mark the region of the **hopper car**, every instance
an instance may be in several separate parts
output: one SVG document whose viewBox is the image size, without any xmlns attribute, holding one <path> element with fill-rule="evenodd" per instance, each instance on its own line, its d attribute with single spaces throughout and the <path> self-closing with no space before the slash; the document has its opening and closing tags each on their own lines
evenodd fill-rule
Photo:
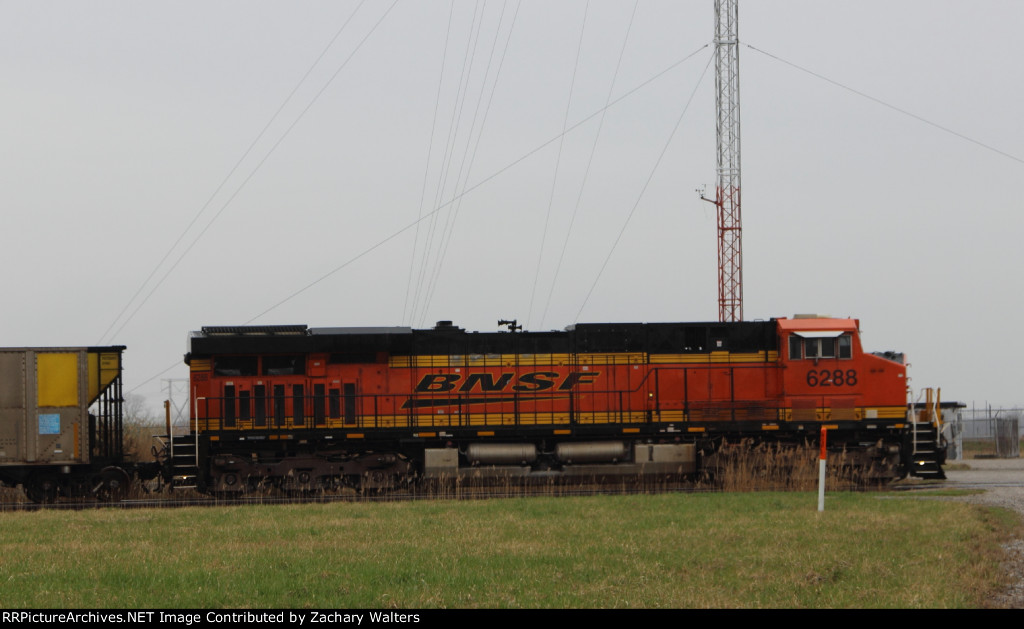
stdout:
<svg viewBox="0 0 1024 629">
<path fill-rule="evenodd" d="M 524 331 L 512 320 L 502 332 L 469 332 L 444 320 L 429 330 L 400 327 L 312 328 L 302 325 L 205 327 L 191 334 L 185 361 L 190 368 L 191 422 L 188 434 L 172 436 L 166 472 L 172 484 L 226 497 L 269 488 L 299 492 L 341 489 L 381 491 L 425 481 L 506 479 L 543 481 L 690 476 L 711 470 L 721 444 L 739 442 L 793 444 L 816 442 L 823 426 L 828 429 L 828 446 L 870 479 L 885 481 L 907 476 L 942 477 L 943 450 L 936 421 L 922 421 L 908 413 L 906 364 L 901 353 L 864 351 L 858 319 L 798 316 L 760 321 L 725 323 L 580 323 L 558 331 Z"/>
<path fill-rule="evenodd" d="M 143 464 L 126 462 L 123 449 L 122 360 L 124 347 L 0 348 L 0 486 L 20 486 L 34 502 L 53 502 L 59 497 L 78 498 L 93 497 L 114 501 L 122 496 L 133 477 L 154 478 L 162 471 L 157 463 Z"/>
</svg>

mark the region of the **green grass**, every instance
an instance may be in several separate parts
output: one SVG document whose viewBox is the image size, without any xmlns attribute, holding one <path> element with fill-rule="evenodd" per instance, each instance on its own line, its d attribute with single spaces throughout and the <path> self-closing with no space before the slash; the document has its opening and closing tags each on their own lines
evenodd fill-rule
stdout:
<svg viewBox="0 0 1024 629">
<path fill-rule="evenodd" d="M 813 492 L 515 499 L 459 502 L 371 503 L 151 510 L 89 510 L 77 512 L 0 512 L 0 608 L 267 608 L 476 608 L 713 608 L 980 607 L 998 585 L 999 543 L 1021 528 L 1015 515 L 960 503 L 861 493 L 830 494 L 824 513 L 818 513 Z"/>
</svg>

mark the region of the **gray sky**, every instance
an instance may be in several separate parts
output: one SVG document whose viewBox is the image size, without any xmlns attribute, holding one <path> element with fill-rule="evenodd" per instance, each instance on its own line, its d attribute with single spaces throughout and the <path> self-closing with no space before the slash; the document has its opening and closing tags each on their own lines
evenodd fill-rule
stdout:
<svg viewBox="0 0 1024 629">
<path fill-rule="evenodd" d="M 0 167 L 2 296 L 0 346 L 126 344 L 126 385 L 159 406 L 161 379 L 188 377 L 182 360 L 187 332 L 205 325 L 303 323 L 313 326 L 426 325 L 447 318 L 468 329 L 495 330 L 498 318 L 516 318 L 530 329 L 558 329 L 577 321 L 702 321 L 718 317 L 715 210 L 695 190 L 715 187 L 713 1 L 640 1 L 631 24 L 633 1 L 486 2 L 390 2 L 245 2 L 0 2 Z M 872 1 L 844 2 L 749 0 L 740 6 L 745 315 L 750 320 L 812 312 L 860 318 L 867 349 L 906 351 L 914 387 L 942 386 L 944 399 L 1003 405 L 1024 404 L 1018 383 L 1024 338 L 1017 330 L 1023 290 L 1017 250 L 1024 219 L 1017 184 L 1024 174 L 1022 2 Z"/>
</svg>

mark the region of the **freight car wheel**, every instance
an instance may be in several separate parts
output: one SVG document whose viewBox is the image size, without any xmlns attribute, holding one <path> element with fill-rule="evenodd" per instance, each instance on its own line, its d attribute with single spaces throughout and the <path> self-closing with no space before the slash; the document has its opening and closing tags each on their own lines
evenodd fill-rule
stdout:
<svg viewBox="0 0 1024 629">
<path fill-rule="evenodd" d="M 54 475 L 48 474 L 38 474 L 30 477 L 24 486 L 24 490 L 28 498 L 36 503 L 45 504 L 55 503 L 58 495 L 59 484 L 58 480 Z"/>
<path fill-rule="evenodd" d="M 131 481 L 127 473 L 122 469 L 115 467 L 109 467 L 102 470 L 96 477 L 93 485 L 95 494 L 98 499 L 105 502 L 116 502 L 121 500 L 125 497 Z"/>
</svg>

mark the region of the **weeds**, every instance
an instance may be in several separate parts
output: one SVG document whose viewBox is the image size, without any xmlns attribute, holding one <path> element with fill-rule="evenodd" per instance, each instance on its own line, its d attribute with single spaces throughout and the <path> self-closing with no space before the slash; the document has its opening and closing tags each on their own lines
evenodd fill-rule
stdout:
<svg viewBox="0 0 1024 629">
<path fill-rule="evenodd" d="M 701 483 L 728 492 L 770 491 L 815 491 L 819 486 L 819 448 L 810 445 L 796 446 L 788 444 L 743 441 L 735 444 L 726 443 L 716 454 L 709 457 Z M 882 485 L 896 476 L 895 471 L 879 467 L 864 468 L 858 459 L 844 452 L 838 454 L 829 452 L 826 464 L 826 491 L 845 490 Z"/>
</svg>

